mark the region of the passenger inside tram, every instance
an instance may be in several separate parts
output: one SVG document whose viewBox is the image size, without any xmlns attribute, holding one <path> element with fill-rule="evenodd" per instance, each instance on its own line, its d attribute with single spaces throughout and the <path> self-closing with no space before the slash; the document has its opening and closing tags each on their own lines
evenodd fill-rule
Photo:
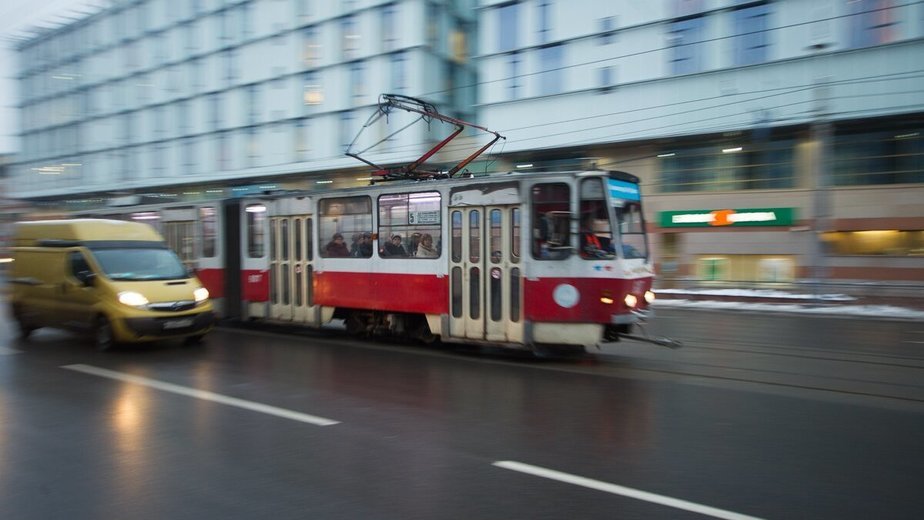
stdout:
<svg viewBox="0 0 924 520">
<path fill-rule="evenodd" d="M 416 254 L 417 257 L 426 258 L 435 258 L 439 256 L 439 250 L 434 246 L 432 234 L 424 233 L 421 237 L 420 242 L 417 247 Z"/>
<path fill-rule="evenodd" d="M 335 233 L 332 238 L 332 239 L 325 247 L 325 252 L 327 257 L 350 257 L 350 252 L 344 241 L 343 235 L 340 233 Z"/>
<path fill-rule="evenodd" d="M 396 234 L 397 235 L 392 236 L 390 241 L 385 244 L 384 248 L 381 252 L 382 255 L 388 257 L 406 257 L 408 256 L 407 252 L 402 244 L 402 240 L 401 236 Z"/>
</svg>

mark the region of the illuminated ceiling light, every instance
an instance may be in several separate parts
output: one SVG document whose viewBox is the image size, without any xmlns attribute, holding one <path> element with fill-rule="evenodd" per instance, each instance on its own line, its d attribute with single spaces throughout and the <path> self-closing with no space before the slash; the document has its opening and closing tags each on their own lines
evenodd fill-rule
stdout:
<svg viewBox="0 0 924 520">
<path fill-rule="evenodd" d="M 34 168 L 31 170 L 43 175 L 56 175 L 60 174 L 64 171 L 65 167 L 56 165 L 54 166 L 45 166 Z"/>
<path fill-rule="evenodd" d="M 369 181 L 373 180 L 373 177 L 359 177 L 361 178 L 356 178 L 357 181 Z"/>
<path fill-rule="evenodd" d="M 917 137 L 920 135 L 919 132 L 912 132 L 914 133 L 900 134 L 895 136 L 896 139 L 905 139 Z"/>
<path fill-rule="evenodd" d="M 657 157 L 660 158 L 664 158 L 671 157 L 675 156 L 675 153 L 671 152 L 673 153 L 668 153 L 658 154 Z"/>
<path fill-rule="evenodd" d="M 516 167 L 519 168 L 529 168 L 533 167 L 533 164 L 531 163 L 527 163 L 523 164 L 517 164 Z"/>
<path fill-rule="evenodd" d="M 723 149 L 721 153 L 733 153 L 742 151 L 743 147 L 734 147 L 732 148 Z"/>
<path fill-rule="evenodd" d="M 245 209 L 246 212 L 251 213 L 261 213 L 266 212 L 266 206 L 262 205 L 254 205 L 252 206 L 247 206 Z"/>
<path fill-rule="evenodd" d="M 334 182 L 331 180 L 320 180 L 315 182 L 317 183 L 315 184 L 329 184 Z"/>
</svg>

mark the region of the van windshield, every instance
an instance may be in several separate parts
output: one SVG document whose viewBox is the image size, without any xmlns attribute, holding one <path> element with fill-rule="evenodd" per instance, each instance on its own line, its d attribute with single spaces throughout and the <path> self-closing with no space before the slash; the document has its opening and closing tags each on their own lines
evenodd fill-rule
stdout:
<svg viewBox="0 0 924 520">
<path fill-rule="evenodd" d="M 173 251 L 166 249 L 152 249 L 114 248 L 112 249 L 96 249 L 92 251 L 98 263 L 106 275 L 113 280 L 166 280 L 185 279 L 189 277 L 185 267 Z"/>
</svg>

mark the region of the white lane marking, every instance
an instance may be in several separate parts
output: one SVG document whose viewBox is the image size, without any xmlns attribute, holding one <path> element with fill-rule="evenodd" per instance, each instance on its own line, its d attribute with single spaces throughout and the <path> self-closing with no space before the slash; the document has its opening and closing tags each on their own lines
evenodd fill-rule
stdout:
<svg viewBox="0 0 924 520">
<path fill-rule="evenodd" d="M 0 346 L 0 355 L 7 355 L 18 354 L 22 352 L 22 351 L 15 349 L 3 346 Z"/>
<path fill-rule="evenodd" d="M 727 520 L 760 520 L 759 518 L 698 504 L 691 502 L 660 495 L 570 474 L 514 461 L 498 461 L 493 463 L 494 466 L 593 489 L 637 499 Z"/>
<path fill-rule="evenodd" d="M 324 418 L 263 404 L 196 389 L 150 379 L 83 364 L 64 365 L 63 368 L 88 374 L 151 387 L 156 389 L 254 411 L 315 425 L 324 426 L 339 424 L 339 421 Z"/>
</svg>

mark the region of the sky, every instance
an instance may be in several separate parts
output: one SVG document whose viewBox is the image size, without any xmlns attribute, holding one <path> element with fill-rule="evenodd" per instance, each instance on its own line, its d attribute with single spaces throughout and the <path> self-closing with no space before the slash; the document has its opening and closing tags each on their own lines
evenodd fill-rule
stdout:
<svg viewBox="0 0 924 520">
<path fill-rule="evenodd" d="M 101 0 L 0 0 L 0 154 L 14 153 L 19 151 L 18 128 L 19 115 L 15 107 L 18 103 L 18 85 L 14 79 L 18 73 L 15 53 L 16 37 L 22 35 L 30 26 L 53 26 L 64 17 L 82 16 L 75 14 L 81 11 L 94 11 L 105 2 Z"/>
</svg>

